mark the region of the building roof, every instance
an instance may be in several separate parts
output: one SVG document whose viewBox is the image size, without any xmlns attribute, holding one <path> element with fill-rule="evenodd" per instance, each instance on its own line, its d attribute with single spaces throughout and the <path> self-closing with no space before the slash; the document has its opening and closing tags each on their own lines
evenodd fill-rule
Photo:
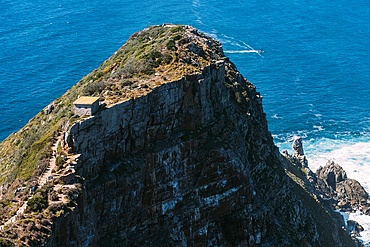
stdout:
<svg viewBox="0 0 370 247">
<path fill-rule="evenodd" d="M 99 98 L 99 97 L 82 96 L 76 100 L 73 104 L 76 105 L 91 105 L 100 99 Z"/>
</svg>

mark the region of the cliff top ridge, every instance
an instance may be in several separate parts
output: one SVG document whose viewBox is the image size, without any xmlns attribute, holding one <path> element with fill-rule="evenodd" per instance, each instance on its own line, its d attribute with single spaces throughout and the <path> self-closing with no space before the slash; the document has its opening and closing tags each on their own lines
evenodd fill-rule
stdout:
<svg viewBox="0 0 370 247">
<path fill-rule="evenodd" d="M 83 94 L 91 96 L 102 96 L 108 106 L 117 102 L 141 96 L 146 94 L 156 87 L 164 83 L 182 78 L 183 76 L 194 74 L 199 72 L 213 61 L 224 58 L 222 47 L 220 43 L 206 36 L 193 27 L 180 25 L 165 24 L 160 26 L 152 26 L 141 31 L 133 34 L 123 46 L 117 51 L 96 70 L 89 74 L 83 81 Z"/>
<path fill-rule="evenodd" d="M 83 78 L 62 96 L 55 100 L 32 119 L 19 131 L 10 135 L 7 139 L 0 143 L 0 183 L 3 187 L 2 192 L 7 191 L 7 186 L 17 179 L 17 187 L 23 186 L 25 181 L 31 180 L 41 173 L 50 158 L 51 140 L 55 140 L 59 132 L 64 130 L 76 120 L 73 110 L 73 102 L 80 96 L 96 96 L 101 98 L 108 107 L 116 103 L 145 95 L 153 89 L 165 83 L 173 81 L 200 71 L 212 62 L 224 58 L 222 47 L 220 43 L 203 34 L 191 26 L 165 24 L 149 27 L 132 35 L 123 46 L 97 68 Z"/>
</svg>

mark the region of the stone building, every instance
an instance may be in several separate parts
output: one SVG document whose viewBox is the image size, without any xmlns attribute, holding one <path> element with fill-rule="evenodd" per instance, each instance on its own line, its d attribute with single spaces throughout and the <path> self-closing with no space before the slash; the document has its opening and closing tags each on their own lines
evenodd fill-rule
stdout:
<svg viewBox="0 0 370 247">
<path fill-rule="evenodd" d="M 98 111 L 99 107 L 99 97 L 94 97 L 84 96 L 79 97 L 74 103 L 74 110 L 75 114 L 80 116 L 89 115 L 93 115 Z"/>
</svg>

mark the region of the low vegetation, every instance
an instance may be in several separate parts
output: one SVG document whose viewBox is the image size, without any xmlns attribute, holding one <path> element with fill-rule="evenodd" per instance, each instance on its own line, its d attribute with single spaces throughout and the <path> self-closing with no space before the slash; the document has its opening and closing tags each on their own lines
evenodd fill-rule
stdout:
<svg viewBox="0 0 370 247">
<path fill-rule="evenodd" d="M 0 239 L 0 247 L 14 247 L 15 245 L 14 243 L 8 240 L 1 238 Z"/>
</svg>

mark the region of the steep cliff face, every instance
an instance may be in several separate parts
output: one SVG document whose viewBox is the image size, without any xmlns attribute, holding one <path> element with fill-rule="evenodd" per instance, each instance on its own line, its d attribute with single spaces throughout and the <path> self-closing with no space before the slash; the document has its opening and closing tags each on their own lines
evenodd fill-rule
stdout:
<svg viewBox="0 0 370 247">
<path fill-rule="evenodd" d="M 64 136 L 70 150 L 79 156 L 74 168 L 82 189 L 74 200 L 74 207 L 68 212 L 53 219 L 50 237 L 45 239 L 46 246 L 355 246 L 352 241 L 310 193 L 304 190 L 305 178 L 300 178 L 286 159 L 282 157 L 273 143 L 262 107 L 262 98 L 253 85 L 244 78 L 224 55 L 220 44 L 190 27 L 175 26 L 182 36 L 174 36 L 167 48 L 177 52 L 178 69 L 185 68 L 181 73 L 169 72 L 169 63 L 162 63 L 152 71 L 154 76 L 145 81 L 137 80 L 135 86 L 123 96 L 129 98 L 121 102 L 109 104 L 97 114 L 70 124 Z M 165 26 L 146 29 L 141 34 L 157 29 L 168 29 L 174 26 Z M 115 73 L 111 71 L 111 76 L 104 78 L 109 81 Z M 106 96 L 106 102 L 113 98 Z M 133 35 L 132 39 L 142 37 Z"/>
</svg>

